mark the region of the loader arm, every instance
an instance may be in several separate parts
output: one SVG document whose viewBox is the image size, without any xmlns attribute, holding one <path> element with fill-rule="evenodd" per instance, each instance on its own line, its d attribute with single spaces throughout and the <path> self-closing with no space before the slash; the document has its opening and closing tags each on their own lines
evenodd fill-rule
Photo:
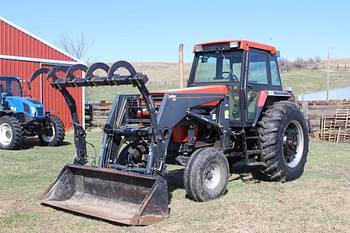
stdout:
<svg viewBox="0 0 350 233">
<path fill-rule="evenodd" d="M 64 66 L 56 66 L 50 70 L 46 68 L 42 68 L 33 73 L 32 77 L 28 85 L 35 80 L 40 75 L 47 74 L 47 79 L 52 79 L 51 86 L 60 91 L 66 102 L 69 108 L 73 122 L 74 132 L 74 139 L 76 150 L 76 157 L 74 163 L 83 165 L 87 163 L 86 140 L 86 133 L 79 120 L 76 108 L 76 104 L 74 99 L 67 90 L 66 88 L 84 87 L 107 86 L 134 85 L 137 88 L 144 100 L 146 107 L 150 114 L 153 143 L 153 150 L 157 153 L 152 153 L 147 164 L 146 173 L 150 175 L 153 171 L 152 167 L 155 162 L 158 163 L 158 158 L 154 158 L 165 150 L 162 145 L 163 138 L 158 126 L 156 110 L 155 106 L 148 90 L 145 85 L 148 80 L 147 76 L 141 73 L 137 73 L 131 64 L 125 61 L 118 61 L 110 67 L 104 63 L 95 63 L 88 68 L 82 64 L 77 64 L 70 67 Z M 106 167 L 107 163 L 105 161 L 104 146 L 101 151 L 100 162 L 100 167 Z M 95 70 L 103 70 L 108 74 L 104 77 L 94 76 Z M 129 72 L 129 75 L 123 75 L 115 74 L 117 70 L 122 68 L 125 69 Z M 85 78 L 79 78 L 73 74 L 78 71 L 86 72 Z M 66 76 L 63 80 L 57 76 L 59 72 L 65 72 Z"/>
<path fill-rule="evenodd" d="M 78 114 L 77 112 L 76 103 L 74 99 L 65 87 L 56 87 L 60 92 L 64 98 L 68 107 L 70 111 L 73 123 L 74 133 L 74 142 L 76 150 L 76 156 L 74 160 L 74 164 L 78 164 L 83 165 L 87 163 L 86 140 L 86 133 L 79 120 Z M 61 72 L 67 72 L 69 67 L 61 66 L 57 66 L 52 69 L 44 68 L 39 69 L 33 73 L 32 77 L 28 83 L 28 88 L 31 89 L 31 83 L 38 77 L 43 74 L 47 74 L 47 79 L 50 79 L 54 81 L 60 80 L 56 73 Z"/>
</svg>

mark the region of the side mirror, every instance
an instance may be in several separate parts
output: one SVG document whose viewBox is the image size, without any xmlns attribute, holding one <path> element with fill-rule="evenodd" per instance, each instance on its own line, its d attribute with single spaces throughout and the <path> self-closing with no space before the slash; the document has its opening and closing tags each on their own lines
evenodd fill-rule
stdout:
<svg viewBox="0 0 350 233">
<path fill-rule="evenodd" d="M 3 108 L 5 104 L 5 98 L 8 94 L 4 92 L 2 94 L 1 92 L 0 99 L 0 107 L 2 107 Z"/>
<path fill-rule="evenodd" d="M 208 61 L 208 57 L 203 56 L 201 59 L 201 63 L 207 63 Z"/>
</svg>

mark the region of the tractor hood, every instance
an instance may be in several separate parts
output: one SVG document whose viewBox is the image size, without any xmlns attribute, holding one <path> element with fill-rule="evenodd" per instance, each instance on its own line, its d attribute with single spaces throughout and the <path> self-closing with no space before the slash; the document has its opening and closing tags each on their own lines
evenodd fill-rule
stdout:
<svg viewBox="0 0 350 233">
<path fill-rule="evenodd" d="M 225 85 L 209 85 L 207 86 L 190 87 L 184 88 L 174 89 L 166 90 L 162 90 L 152 91 L 151 94 L 224 94 L 224 95 L 228 93 L 228 87 Z"/>
<path fill-rule="evenodd" d="M 9 108 L 13 111 L 19 113 L 24 113 L 29 116 L 35 118 L 41 118 L 45 117 L 45 112 L 43 104 L 33 99 L 17 96 L 6 96 L 5 100 L 7 103 Z"/>
<path fill-rule="evenodd" d="M 173 96 L 180 95 L 184 95 L 188 96 L 184 98 L 192 97 L 190 96 L 193 95 L 193 97 L 197 96 L 197 99 L 199 95 L 200 97 L 198 98 L 207 97 L 206 95 L 217 95 L 220 97 L 217 99 L 204 104 L 200 104 L 203 106 L 215 106 L 220 102 L 219 98 L 220 99 L 224 96 L 229 92 L 228 87 L 225 85 L 206 85 L 208 86 L 203 86 L 191 87 L 175 89 L 166 90 L 162 90 L 152 91 L 151 94 L 154 100 L 156 100 L 156 104 L 157 104 L 157 98 L 161 98 L 166 94 L 175 95 Z M 161 101 L 159 101 L 158 103 L 159 105 Z"/>
</svg>

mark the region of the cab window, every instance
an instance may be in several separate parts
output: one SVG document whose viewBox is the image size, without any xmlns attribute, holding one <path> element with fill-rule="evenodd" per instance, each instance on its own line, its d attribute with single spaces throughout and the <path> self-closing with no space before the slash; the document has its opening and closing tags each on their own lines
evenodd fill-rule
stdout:
<svg viewBox="0 0 350 233">
<path fill-rule="evenodd" d="M 267 85 L 268 83 L 267 63 L 268 59 L 266 54 L 261 52 L 255 51 L 251 51 L 249 55 L 248 79 L 248 83 L 253 84 L 260 84 Z"/>
<path fill-rule="evenodd" d="M 201 54 L 197 54 L 195 58 L 197 60 L 195 69 L 194 78 L 193 82 L 197 83 L 220 82 L 238 82 L 240 81 L 242 62 L 242 51 L 218 51 L 220 52 L 205 53 Z"/>
<path fill-rule="evenodd" d="M 276 57 L 272 57 L 271 55 L 270 60 L 270 67 L 271 77 L 271 81 L 272 85 L 279 86 L 281 85 L 281 81 L 277 62 Z"/>
<path fill-rule="evenodd" d="M 195 81 L 198 82 L 212 82 L 213 80 L 216 76 L 217 61 L 217 57 L 213 56 L 200 55 L 199 58 L 195 76 Z"/>
</svg>

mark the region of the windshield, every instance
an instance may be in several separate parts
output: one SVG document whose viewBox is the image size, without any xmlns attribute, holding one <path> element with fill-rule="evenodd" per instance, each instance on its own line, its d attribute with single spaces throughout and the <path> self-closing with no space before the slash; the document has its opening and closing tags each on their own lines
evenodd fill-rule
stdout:
<svg viewBox="0 0 350 233">
<path fill-rule="evenodd" d="M 22 92 L 21 88 L 20 83 L 17 79 L 11 78 L 7 78 L 8 77 L 4 78 L 0 78 L 0 93 L 6 93 L 10 96 L 22 96 Z"/>
<path fill-rule="evenodd" d="M 194 82 L 238 82 L 240 81 L 242 62 L 242 51 L 219 51 L 215 53 L 207 53 L 197 54 L 195 58 L 195 62 L 198 61 L 196 67 L 195 66 Z"/>
</svg>

